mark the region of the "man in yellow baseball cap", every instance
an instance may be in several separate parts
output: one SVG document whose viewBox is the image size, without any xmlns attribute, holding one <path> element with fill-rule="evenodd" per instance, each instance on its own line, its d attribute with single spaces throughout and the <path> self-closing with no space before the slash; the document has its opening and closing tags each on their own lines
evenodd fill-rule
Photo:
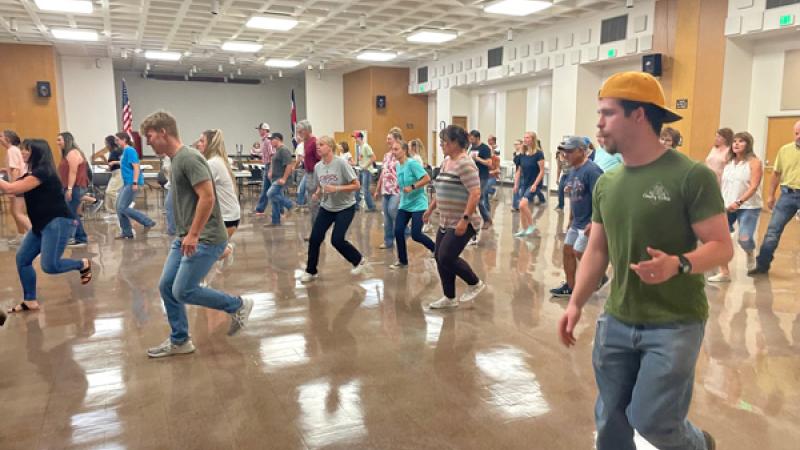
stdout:
<svg viewBox="0 0 800 450">
<path fill-rule="evenodd" d="M 714 173 L 702 164 L 660 144 L 659 136 L 663 123 L 678 121 L 681 117 L 666 108 L 664 93 L 658 81 L 647 73 L 625 72 L 611 76 L 599 90 L 598 129 L 609 153 L 621 153 L 625 164 L 602 175 L 596 183 L 593 193 L 593 211 L 590 237 L 567 309 L 559 322 L 559 336 L 566 346 L 576 343 L 574 332 L 584 305 L 595 290 L 610 260 L 613 270 L 610 295 L 598 320 L 594 340 L 593 360 L 598 396 L 595 412 L 598 450 L 634 449 L 634 429 L 658 449 L 715 449 L 714 439 L 686 419 L 691 400 L 695 364 L 703 338 L 708 312 L 703 273 L 730 260 L 733 254 L 722 197 Z"/>
</svg>

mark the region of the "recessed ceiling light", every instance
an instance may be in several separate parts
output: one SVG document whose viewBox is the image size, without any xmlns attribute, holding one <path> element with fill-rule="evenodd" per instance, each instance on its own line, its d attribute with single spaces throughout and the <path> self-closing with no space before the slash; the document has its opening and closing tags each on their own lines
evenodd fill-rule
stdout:
<svg viewBox="0 0 800 450">
<path fill-rule="evenodd" d="M 265 66 L 271 67 L 282 68 L 292 68 L 298 66 L 300 63 L 300 61 L 288 59 L 282 59 L 270 58 L 265 62 Z"/>
<path fill-rule="evenodd" d="M 227 51 L 239 52 L 248 53 L 254 53 L 259 51 L 264 46 L 261 44 L 253 42 L 237 41 L 227 41 L 221 46 L 222 50 Z"/>
<path fill-rule="evenodd" d="M 424 43 L 434 43 L 434 44 L 447 42 L 456 39 L 457 33 L 448 31 L 432 30 L 420 30 L 413 33 L 407 37 L 407 42 Z"/>
<path fill-rule="evenodd" d="M 149 50 L 145 52 L 145 58 L 153 60 L 174 61 L 180 60 L 182 55 L 178 52 L 158 51 Z"/>
<path fill-rule="evenodd" d="M 91 1 L 85 0 L 35 0 L 36 5 L 40 10 L 47 11 L 52 11 L 83 14 L 91 14 L 93 11 L 93 6 Z"/>
<path fill-rule="evenodd" d="M 397 54 L 392 52 L 366 51 L 364 51 L 357 56 L 358 60 L 383 62 L 392 60 L 396 58 Z"/>
<path fill-rule="evenodd" d="M 57 39 L 65 40 L 88 41 L 98 41 L 98 34 L 95 30 L 75 29 L 61 29 L 55 28 L 51 30 L 52 35 Z"/>
<path fill-rule="evenodd" d="M 546 9 L 552 6 L 552 2 L 548 1 L 534 0 L 501 0 L 484 7 L 484 11 L 488 13 L 515 16 L 526 16 Z"/>
<path fill-rule="evenodd" d="M 292 18 L 279 16 L 255 16 L 250 18 L 246 24 L 246 28 L 253 28 L 277 31 L 287 31 L 292 29 L 298 24 L 297 20 Z"/>
</svg>

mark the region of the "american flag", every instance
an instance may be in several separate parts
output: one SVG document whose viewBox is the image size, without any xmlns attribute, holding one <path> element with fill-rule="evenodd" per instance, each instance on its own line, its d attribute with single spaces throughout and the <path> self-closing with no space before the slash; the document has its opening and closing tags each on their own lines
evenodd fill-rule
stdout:
<svg viewBox="0 0 800 450">
<path fill-rule="evenodd" d="M 291 95 L 291 102 L 290 119 L 290 123 L 292 134 L 292 140 L 293 146 L 296 146 L 297 144 L 295 137 L 297 118 L 294 90 L 292 88 Z"/>
<path fill-rule="evenodd" d="M 132 131 L 132 114 L 125 80 L 123 78 L 122 83 L 122 130 L 130 135 Z"/>
</svg>

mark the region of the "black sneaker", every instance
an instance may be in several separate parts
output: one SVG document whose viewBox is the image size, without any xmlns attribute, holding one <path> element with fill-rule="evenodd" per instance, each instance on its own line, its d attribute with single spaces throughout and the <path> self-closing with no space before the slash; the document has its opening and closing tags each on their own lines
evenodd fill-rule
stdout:
<svg viewBox="0 0 800 450">
<path fill-rule="evenodd" d="M 572 289 L 570 289 L 568 285 L 565 281 L 560 287 L 556 288 L 550 290 L 550 293 L 555 297 L 570 297 L 572 293 Z"/>
<path fill-rule="evenodd" d="M 89 244 L 85 241 L 78 241 L 74 239 L 68 240 L 67 247 L 74 248 L 80 248 L 85 247 Z"/>
<path fill-rule="evenodd" d="M 752 269 L 748 270 L 747 275 L 750 276 L 754 276 L 768 273 L 768 269 L 766 269 L 757 265 Z"/>
</svg>

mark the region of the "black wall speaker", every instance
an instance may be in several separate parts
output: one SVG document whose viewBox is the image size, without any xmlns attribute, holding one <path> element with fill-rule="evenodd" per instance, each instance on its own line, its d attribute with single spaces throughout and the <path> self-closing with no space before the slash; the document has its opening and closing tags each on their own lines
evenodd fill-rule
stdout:
<svg viewBox="0 0 800 450">
<path fill-rule="evenodd" d="M 650 74 L 654 76 L 662 76 L 662 54 L 658 53 L 657 54 L 645 55 L 642 58 L 642 71 Z"/>
<path fill-rule="evenodd" d="M 376 95 L 376 106 L 378 109 L 382 109 L 386 108 L 386 96 L 382 95 L 378 95 L 377 97 Z"/>
<path fill-rule="evenodd" d="M 50 82 L 46 81 L 37 81 L 36 85 L 37 97 L 51 97 L 51 89 Z"/>
</svg>

